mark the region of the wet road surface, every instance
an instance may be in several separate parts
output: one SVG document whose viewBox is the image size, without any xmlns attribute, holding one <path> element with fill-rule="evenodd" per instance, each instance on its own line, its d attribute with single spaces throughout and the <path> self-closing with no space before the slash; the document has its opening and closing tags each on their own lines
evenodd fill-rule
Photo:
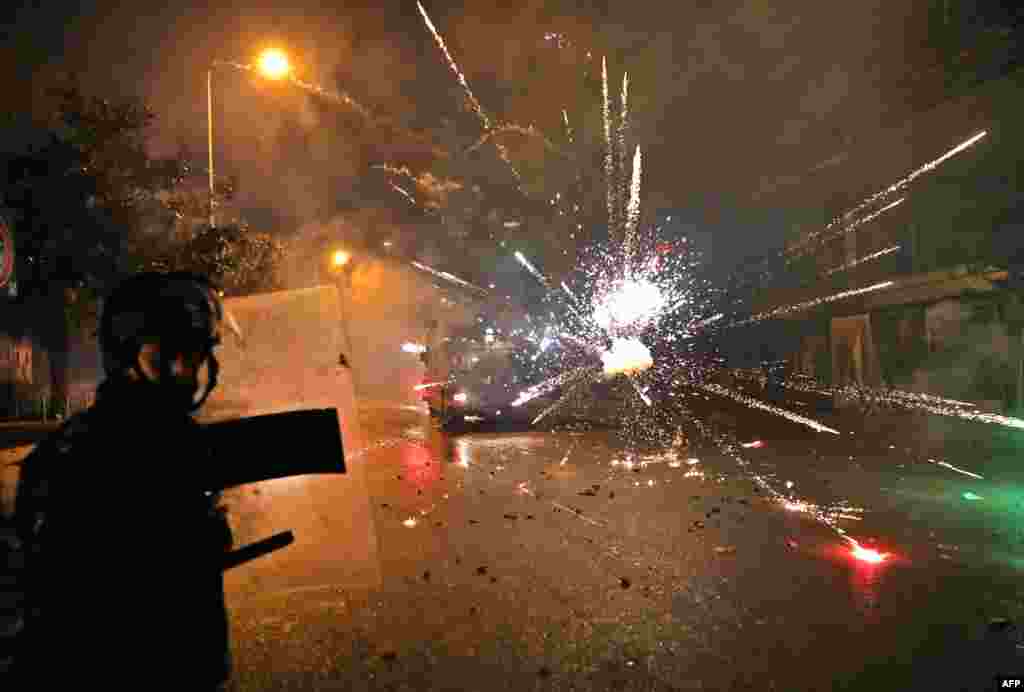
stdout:
<svg viewBox="0 0 1024 692">
<path fill-rule="evenodd" d="M 706 442 L 690 429 L 690 445 L 628 450 L 615 431 L 508 431 L 449 436 L 438 431 L 423 410 L 409 405 L 365 405 L 359 413 L 364 446 L 360 454 L 370 498 L 381 580 L 379 586 L 324 582 L 231 594 L 238 689 L 620 689 L 625 690 L 716 689 L 990 689 L 995 673 L 1021 672 L 1014 623 L 1021 616 L 1019 580 L 1011 559 L 1020 535 L 994 498 L 998 488 L 938 466 L 892 455 L 882 423 L 871 422 L 862 442 L 814 433 L 739 406 L 700 398 L 679 424 L 700 420 Z M 891 555 L 879 566 L 855 561 L 841 532 Z M 983 501 L 949 500 L 969 486 Z M 907 435 L 905 422 L 894 421 L 891 440 Z M 1009 462 L 988 459 L 988 474 Z M 1009 493 L 1012 475 L 999 486 Z"/>
</svg>

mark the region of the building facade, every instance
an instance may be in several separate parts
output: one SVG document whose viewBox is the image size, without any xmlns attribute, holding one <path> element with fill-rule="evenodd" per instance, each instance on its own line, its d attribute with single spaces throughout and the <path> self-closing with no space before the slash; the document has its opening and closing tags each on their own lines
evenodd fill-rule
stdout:
<svg viewBox="0 0 1024 692">
<path fill-rule="evenodd" d="M 1024 311 L 1019 277 L 1024 251 L 1024 138 L 1017 127 L 1024 113 L 1024 71 L 1018 71 L 920 115 L 901 128 L 881 133 L 835 176 L 860 181 L 865 196 L 829 224 L 799 226 L 771 267 L 763 263 L 751 310 L 784 325 L 761 329 L 757 340 L 768 355 L 785 358 L 793 370 L 833 385 L 893 386 L 980 402 L 993 409 L 1020 408 L 1024 402 Z"/>
</svg>

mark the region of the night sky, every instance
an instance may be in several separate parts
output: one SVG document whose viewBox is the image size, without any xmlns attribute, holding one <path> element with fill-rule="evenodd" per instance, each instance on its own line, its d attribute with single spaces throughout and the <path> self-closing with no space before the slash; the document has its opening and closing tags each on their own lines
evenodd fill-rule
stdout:
<svg viewBox="0 0 1024 692">
<path fill-rule="evenodd" d="M 558 137 L 563 106 L 584 138 L 600 137 L 599 58 L 607 53 L 615 93 L 624 68 L 630 73 L 634 136 L 645 152 L 644 211 L 675 213 L 709 236 L 716 254 L 748 252 L 777 243 L 789 208 L 841 204 L 875 183 L 862 174 L 844 180 L 842 162 L 880 128 L 896 126 L 942 99 L 941 49 L 935 36 L 934 1 L 832 3 L 747 0 L 740 2 L 521 3 L 424 3 L 485 108 L 498 120 L 532 124 Z M 206 165 L 205 69 L 212 59 L 250 62 L 261 48 L 273 45 L 288 51 L 301 79 L 347 93 L 382 118 L 420 132 L 443 150 L 471 144 L 481 132 L 412 1 L 330 4 L 307 0 L 152 3 L 68 2 L 39 1 L 7 3 L 0 63 L 15 70 L 3 70 L 12 102 L 31 103 L 32 91 L 63 70 L 77 71 L 92 94 L 144 98 L 159 116 L 151 145 L 158 155 L 187 150 L 198 165 Z M 401 208 L 404 201 L 375 178 L 369 166 L 385 162 L 421 170 L 434 165 L 429 147 L 388 126 L 369 127 L 344 107 L 324 103 L 292 87 L 264 82 L 234 70 L 215 72 L 215 143 L 218 171 L 238 177 L 243 211 L 257 224 L 280 231 L 321 223 L 353 210 Z M 492 204 L 514 209 L 518 198 L 492 147 L 468 171 L 493 194 Z M 507 140 L 526 171 L 547 171 L 542 147 Z M 544 172 L 547 195 L 559 188 L 557 175 Z M 901 171 L 878 171 L 878 183 Z"/>
</svg>

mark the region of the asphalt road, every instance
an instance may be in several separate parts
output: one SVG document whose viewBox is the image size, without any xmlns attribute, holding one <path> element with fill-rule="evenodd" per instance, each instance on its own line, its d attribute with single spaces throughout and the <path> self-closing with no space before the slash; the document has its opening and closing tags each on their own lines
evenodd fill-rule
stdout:
<svg viewBox="0 0 1024 692">
<path fill-rule="evenodd" d="M 1016 623 L 1021 622 L 1019 501 L 1014 432 L 912 416 L 817 416 L 842 434 L 820 433 L 713 396 L 681 391 L 672 405 L 628 406 L 621 430 L 509 430 L 447 436 L 416 405 L 363 402 L 358 411 L 358 434 L 345 437 L 353 468 L 360 469 L 366 488 L 287 481 L 239 490 L 231 515 L 243 543 L 276 529 L 295 528 L 297 544 L 236 570 L 229 580 L 237 690 L 335 689 L 580 690 L 758 689 L 819 690 L 991 689 L 995 674 L 1021 672 Z M 880 565 L 857 561 L 845 536 L 889 555 Z M 942 451 L 956 471 L 927 460 Z M 679 429 L 688 432 L 688 443 L 671 439 Z"/>
<path fill-rule="evenodd" d="M 907 422 L 860 421 L 870 433 L 823 434 L 713 398 L 692 397 L 668 424 L 705 430 L 704 442 L 691 428 L 689 445 L 630 445 L 615 431 L 500 431 L 450 437 L 435 429 L 427 415 L 411 406 L 366 405 L 359 412 L 365 444 L 361 457 L 372 507 L 380 585 L 329 582 L 232 593 L 237 689 L 604 689 L 613 690 L 728 689 L 823 690 L 990 689 L 997 673 L 1021 672 L 1015 623 L 1022 615 L 1018 572 L 1012 558 L 1021 540 L 1009 505 L 994 502 L 1016 484 L 1012 475 L 984 483 L 889 448 L 910 433 Z M 842 533 L 889 555 L 880 565 L 857 561 Z M 975 467 L 991 475 L 1008 461 L 987 458 Z M 983 500 L 952 501 L 969 486 Z M 303 559 L 330 559 L 327 541 L 320 554 Z M 831 421 L 852 426 L 850 415 Z M 760 448 L 741 445 L 760 438 Z"/>
<path fill-rule="evenodd" d="M 228 573 L 237 690 L 731 690 L 991 690 L 994 674 L 1024 672 L 1017 623 L 1024 623 L 1020 583 L 1024 472 L 1019 462 L 1023 431 L 904 412 L 821 414 L 791 405 L 840 433 L 820 432 L 714 395 L 679 389 L 647 408 L 626 387 L 619 401 L 605 393 L 604 417 L 620 426 L 593 430 L 509 430 L 450 436 L 436 429 L 424 410 L 407 399 L 423 371 L 416 357 L 400 354 L 400 343 L 418 338 L 414 305 L 381 307 L 381 295 L 397 299 L 412 291 L 377 291 L 397 278 L 369 273 L 364 290 L 346 313 L 358 327 L 352 358 L 356 387 L 340 372 L 330 400 L 341 411 L 349 475 L 284 479 L 241 489 L 229 496 L 233 526 L 242 544 L 284 529 L 295 530 L 296 544 Z M 7 632 L 15 595 L 0 590 L 0 650 Z M 849 539 L 888 555 L 879 565 L 856 560 Z M 12 445 L 30 442 L 39 432 L 0 429 Z M 12 477 L 0 475 L 3 505 L 9 507 Z M 0 452 L 0 464 L 25 451 Z"/>
</svg>

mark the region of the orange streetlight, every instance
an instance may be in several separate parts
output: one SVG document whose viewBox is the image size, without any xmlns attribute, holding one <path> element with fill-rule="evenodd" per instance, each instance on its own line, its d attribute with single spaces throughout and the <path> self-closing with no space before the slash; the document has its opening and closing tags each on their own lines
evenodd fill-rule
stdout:
<svg viewBox="0 0 1024 692">
<path fill-rule="evenodd" d="M 290 75 L 291 71 L 291 66 L 285 53 L 278 49 L 268 49 L 261 53 L 258 59 L 257 64 L 259 72 L 266 78 L 276 80 L 284 78 Z"/>
</svg>

